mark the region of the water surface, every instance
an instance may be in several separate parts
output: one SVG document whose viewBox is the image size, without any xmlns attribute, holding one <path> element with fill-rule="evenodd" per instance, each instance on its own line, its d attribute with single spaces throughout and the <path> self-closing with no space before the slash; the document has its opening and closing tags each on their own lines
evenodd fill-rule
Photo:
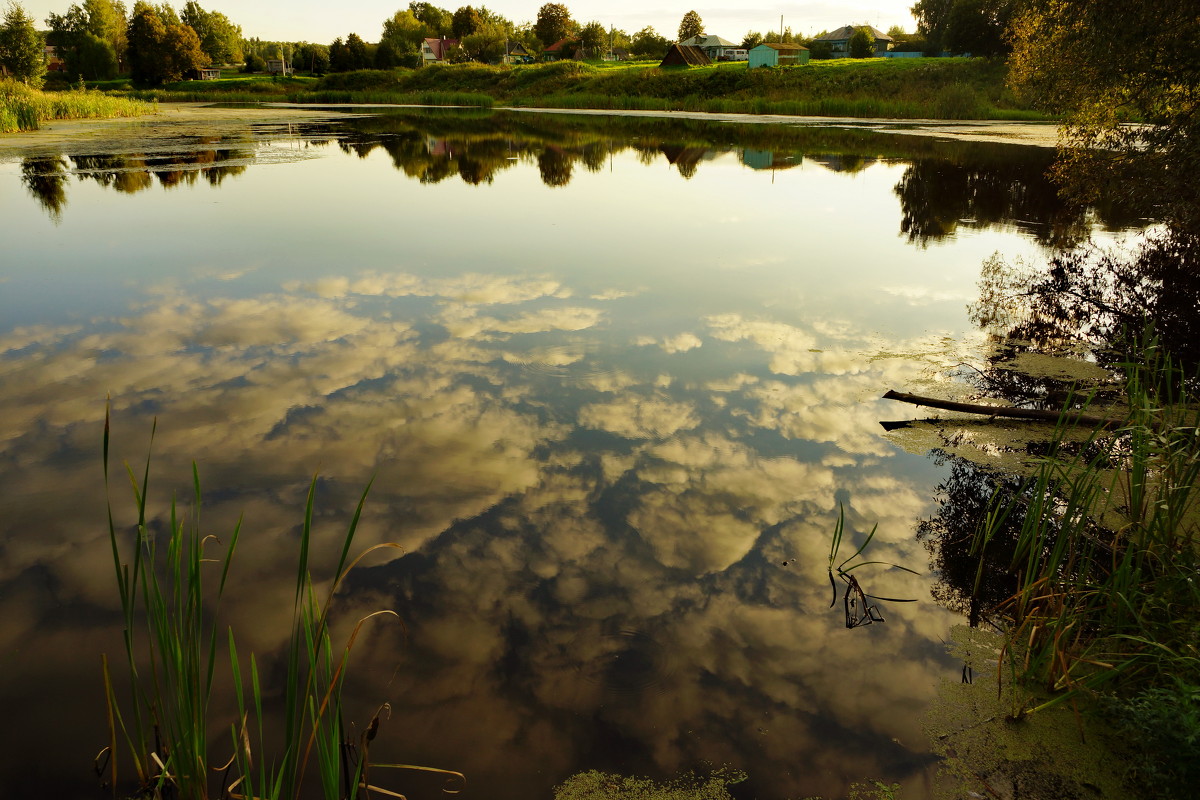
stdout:
<svg viewBox="0 0 1200 800">
<path fill-rule="evenodd" d="M 905 782 L 907 797 L 927 794 L 932 769 L 919 719 L 942 679 L 959 675 L 942 644 L 957 616 L 931 599 L 936 580 L 914 532 L 947 468 L 896 447 L 877 422 L 919 414 L 878 400 L 888 387 L 919 392 L 978 356 L 982 338 L 967 320 L 982 262 L 995 252 L 1036 262 L 1050 248 L 1142 224 L 1128 208 L 1063 204 L 1045 178 L 1047 151 L 841 130 L 471 112 L 410 111 L 330 122 L 250 126 L 95 151 L 86 144 L 0 163 L 0 508 L 0 700 L 9 713 L 0 784 L 88 797 L 91 757 L 105 742 L 99 654 L 119 657 L 119 618 L 106 528 L 99 449 L 106 396 L 111 397 L 115 458 L 141 467 L 156 418 L 151 504 L 160 530 L 172 492 L 187 496 L 193 460 L 205 486 L 204 527 L 221 536 L 242 516 L 243 539 L 222 618 L 268 664 L 289 632 L 296 545 L 309 480 L 318 477 L 318 565 L 330 565 L 359 492 L 374 479 L 358 543 L 398 542 L 405 550 L 367 562 L 339 599 L 341 637 L 362 614 L 389 607 L 405 624 L 373 621 L 354 655 L 348 713 L 361 726 L 384 701 L 394 710 L 372 752 L 379 758 L 464 771 L 469 797 L 545 797 L 568 776 L 591 767 L 661 777 L 725 764 L 748 773 L 738 797 L 838 796 L 864 777 Z M 917 602 L 878 604 L 884 622 L 847 629 L 840 601 L 830 610 L 829 547 L 839 507 L 846 511 L 848 548 L 878 524 L 870 555 L 922 574 L 880 567 L 857 572 L 866 591 Z M 389 787 L 413 797 L 438 796 L 439 786 L 399 779 Z M 122 524 L 132 521 L 132 501 L 120 482 L 114 492 Z"/>
</svg>

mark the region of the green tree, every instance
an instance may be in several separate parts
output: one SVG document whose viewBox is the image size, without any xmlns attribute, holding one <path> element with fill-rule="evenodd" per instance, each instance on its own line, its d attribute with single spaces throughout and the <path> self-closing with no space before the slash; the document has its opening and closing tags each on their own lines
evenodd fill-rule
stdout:
<svg viewBox="0 0 1200 800">
<path fill-rule="evenodd" d="M 437 32 L 417 18 L 411 10 L 396 11 L 393 16 L 384 21 L 381 40 L 390 42 L 398 53 L 418 50 L 423 39 L 438 37 Z"/>
<path fill-rule="evenodd" d="M 700 16 L 695 10 L 690 10 L 685 14 L 681 20 L 678 31 L 678 37 L 677 41 L 682 42 L 695 37 L 704 35 L 704 26 Z"/>
<path fill-rule="evenodd" d="M 487 63 L 495 63 L 500 61 L 504 54 L 504 48 L 507 32 L 505 28 L 495 22 L 484 22 L 472 33 L 464 36 L 459 45 L 469 57 L 474 60 Z"/>
<path fill-rule="evenodd" d="M 65 60 L 67 73 L 72 76 L 79 75 L 88 80 L 111 80 L 119 74 L 119 63 L 116 51 L 111 42 L 87 31 L 82 34 L 78 43 Z"/>
<path fill-rule="evenodd" d="M 266 62 L 262 57 L 254 53 L 250 53 L 244 57 L 244 62 L 240 72 L 250 74 L 265 72 L 266 68 Z"/>
<path fill-rule="evenodd" d="M 1200 142 L 1200 58 L 1195 57 L 1200 41 L 1200 19 L 1193 0 L 1148 0 L 1136 4 L 1113 0 L 1052 0 L 1042 4 L 1028 4 L 1014 19 L 1010 27 L 1014 50 L 1009 62 L 1011 87 L 1042 108 L 1066 115 L 1067 159 L 1057 170 L 1070 189 L 1084 199 L 1103 188 L 1118 189 L 1119 193 L 1155 203 L 1173 226 L 1200 233 Z M 1120 124 L 1131 118 L 1144 122 L 1139 127 Z"/>
<path fill-rule="evenodd" d="M 859 27 L 851 36 L 848 43 L 848 52 L 850 57 L 858 59 L 871 57 L 874 53 L 874 36 L 870 29 L 866 27 Z"/>
<path fill-rule="evenodd" d="M 592 21 L 583 26 L 580 32 L 580 43 L 586 52 L 586 57 L 595 57 L 602 49 L 607 52 L 608 38 L 608 32 L 600 22 Z"/>
<path fill-rule="evenodd" d="M 669 45 L 668 40 L 662 36 L 651 26 L 647 26 L 633 35 L 630 49 L 633 56 L 638 58 L 653 59 L 660 59 L 664 56 Z"/>
<path fill-rule="evenodd" d="M 544 46 L 549 46 L 566 37 L 576 26 L 566 6 L 558 3 L 546 3 L 539 9 L 534 29 L 538 38 Z"/>
<path fill-rule="evenodd" d="M 753 31 L 748 31 L 743 38 L 741 45 L 742 48 L 751 49 L 757 46 L 763 42 L 763 37 L 761 33 Z"/>
<path fill-rule="evenodd" d="M 416 19 L 428 27 L 431 32 L 430 37 L 452 36 L 452 17 L 451 12 L 427 2 L 410 2 L 409 9 Z"/>
<path fill-rule="evenodd" d="M 462 6 L 453 13 L 451 25 L 453 36 L 460 40 L 476 32 L 484 22 L 477 11 L 472 6 Z"/>
<path fill-rule="evenodd" d="M 174 13 L 164 15 L 164 8 L 169 10 L 169 6 L 156 7 L 143 0 L 139 0 L 134 7 L 127 31 L 131 77 L 138 82 L 152 85 L 180 80 L 186 75 L 210 63 L 210 59 L 201 47 L 199 38 L 191 27 L 183 24 Z"/>
<path fill-rule="evenodd" d="M 17 79 L 36 88 L 42 85 L 46 71 L 45 56 L 45 39 L 36 29 L 32 20 L 21 5 L 14 2 L 9 4 L 0 27 L 0 62 Z"/>
<path fill-rule="evenodd" d="M 188 0 L 181 17 L 183 23 L 193 28 L 200 39 L 203 49 L 214 63 L 228 63 L 241 60 L 244 56 L 241 45 L 242 33 L 240 26 L 235 26 L 223 13 L 206 11 L 194 0 Z"/>
<path fill-rule="evenodd" d="M 323 75 L 329 71 L 329 50 L 327 46 L 305 42 L 298 45 L 293 55 L 295 65 L 297 69 L 307 71 L 315 75 Z"/>
</svg>

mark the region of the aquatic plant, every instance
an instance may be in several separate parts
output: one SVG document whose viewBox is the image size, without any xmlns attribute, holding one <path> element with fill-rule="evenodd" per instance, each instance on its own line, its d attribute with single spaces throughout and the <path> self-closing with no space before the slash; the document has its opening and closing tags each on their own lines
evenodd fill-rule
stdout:
<svg viewBox="0 0 1200 800">
<path fill-rule="evenodd" d="M 1179 680 L 1200 684 L 1200 587 L 1197 583 L 1197 515 L 1200 510 L 1200 411 L 1187 394 L 1188 379 L 1150 340 L 1143 362 L 1125 364 L 1129 409 L 1126 422 L 1113 432 L 1096 431 L 1081 445 L 1068 442 L 1069 425 L 1061 422 L 1035 473 L 1020 493 L 1021 503 L 995 501 L 975 539 L 975 553 L 982 555 L 1011 518 L 1021 517 L 1011 567 L 1017 578 L 1017 591 L 995 610 L 1008 632 L 1000 661 L 1017 681 L 1039 683 L 1049 695 L 1017 704 L 1012 713 L 1017 717 L 1104 690 L 1126 697 Z"/>
<path fill-rule="evenodd" d="M 0 133 L 38 129 L 41 123 L 53 120 L 95 118 L 128 117 L 156 113 L 158 108 L 151 103 L 107 95 L 97 91 L 77 90 L 58 92 L 43 92 L 12 80 L 0 80 Z"/>
<path fill-rule="evenodd" d="M 380 615 L 398 618 L 391 610 L 380 610 L 359 619 L 343 648 L 334 647 L 330 634 L 330 614 L 336 594 L 347 574 L 369 553 L 399 545 L 380 543 L 349 559 L 370 484 L 364 489 L 342 541 L 332 583 L 324 602 L 317 597 L 309 562 L 317 479 L 310 483 L 299 544 L 291 635 L 286 653 L 286 676 L 281 703 L 284 720 L 282 731 L 269 730 L 257 657 L 251 653 L 247 688 L 232 628 L 222 637 L 219 610 L 241 534 L 240 519 L 223 543 L 215 535 L 201 533 L 200 516 L 202 493 L 198 468 L 192 464 L 192 511 L 184 515 L 173 498 L 166 532 L 156 531 L 147 516 L 150 469 L 149 455 L 140 480 L 126 464 L 138 516 L 131 543 L 126 543 L 114 519 L 109 484 L 110 417 L 106 408 L 103 455 L 110 541 L 124 621 L 124 636 L 131 700 L 123 707 L 105 656 L 103 664 L 110 738 L 97 760 L 97 772 L 104 775 L 116 798 L 122 777 L 119 753 L 127 753 L 142 796 L 206 800 L 210 797 L 272 799 L 299 798 L 310 769 L 326 800 L 353 799 L 362 790 L 374 789 L 367 782 L 369 769 L 420 769 L 465 782 L 461 773 L 409 765 L 369 763 L 369 748 L 390 709 L 385 703 L 355 740 L 344 727 L 341 698 L 350 653 L 365 622 Z M 237 712 L 214 710 L 214 680 L 221 646 L 227 641 Z M 210 737 L 229 723 L 231 756 L 218 762 L 211 759 Z M 220 792 L 214 795 L 209 781 L 220 775 Z M 219 569 L 215 588 L 205 578 Z"/>
<path fill-rule="evenodd" d="M 838 562 L 839 553 L 845 533 L 845 518 L 844 507 L 840 506 L 831 542 L 828 569 L 828 575 L 832 589 L 831 609 L 836 604 L 838 592 L 834 574 L 845 583 L 843 598 L 846 628 L 850 629 L 875 622 L 885 622 L 877 606 L 868 602 L 869 599 L 891 602 L 915 602 L 915 599 L 890 598 L 866 593 L 855 576 L 850 574 L 856 569 L 866 566 L 887 566 L 918 575 L 914 570 L 890 562 L 878 561 L 862 561 L 852 564 L 867 549 L 878 530 L 878 525 L 874 525 L 863 541 L 850 557 Z"/>
</svg>

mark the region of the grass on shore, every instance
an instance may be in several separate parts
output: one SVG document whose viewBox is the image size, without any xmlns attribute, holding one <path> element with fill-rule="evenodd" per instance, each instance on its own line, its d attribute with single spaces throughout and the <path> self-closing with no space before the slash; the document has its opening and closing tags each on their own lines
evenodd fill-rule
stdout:
<svg viewBox="0 0 1200 800">
<path fill-rule="evenodd" d="M 804 66 L 750 70 L 744 63 L 723 63 L 701 68 L 662 68 L 650 63 L 594 65 L 574 62 L 499 67 L 481 64 L 437 65 L 417 69 L 369 70 L 333 74 L 323 77 L 241 77 L 209 82 L 186 81 L 153 90 L 128 92 L 131 97 L 164 101 L 251 102 L 269 100 L 309 103 L 367 104 L 372 103 L 490 106 L 503 104 L 515 106 L 831 116 L 958 119 L 1038 120 L 1047 118 L 1020 102 L 1006 87 L 1007 65 L 997 61 L 955 58 L 951 59 L 882 59 L 817 61 Z"/>
<path fill-rule="evenodd" d="M 157 113 L 157 106 L 152 102 L 116 96 L 92 90 L 72 90 L 61 92 L 43 92 L 13 80 L 0 80 L 0 133 L 39 129 L 42 123 L 53 120 L 96 118 L 129 117 Z"/>
</svg>

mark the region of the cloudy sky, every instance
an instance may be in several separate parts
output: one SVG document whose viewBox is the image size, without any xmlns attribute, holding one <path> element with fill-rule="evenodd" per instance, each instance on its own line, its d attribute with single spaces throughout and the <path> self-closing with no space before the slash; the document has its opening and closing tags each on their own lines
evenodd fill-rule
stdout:
<svg viewBox="0 0 1200 800">
<path fill-rule="evenodd" d="M 566 3 L 577 22 L 598 21 L 633 33 L 648 25 L 673 39 L 681 18 L 690 9 L 696 10 L 706 24 L 707 32 L 738 40 L 747 31 L 777 29 L 782 14 L 785 23 L 798 33 L 811 34 L 849 24 L 869 23 L 883 30 L 897 23 L 909 31 L 915 26 L 909 9 L 914 0 L 850 0 L 841 3 L 819 1 L 780 3 L 743 2 L 713 6 L 678 0 L 586 0 Z M 354 0 L 345 4 L 323 0 L 207 0 L 201 4 L 207 9 L 221 11 L 242 27 L 245 36 L 271 40 L 329 42 L 354 31 L 369 41 L 376 41 L 384 19 L 399 9 L 407 8 L 407 0 Z M 518 23 L 535 19 L 540 0 L 491 0 L 482 4 Z M 50 12 L 62 13 L 70 6 L 70 0 L 25 0 L 23 5 L 36 20 L 43 21 Z M 439 3 L 452 10 L 465 2 Z M 182 8 L 183 1 L 172 4 Z"/>
</svg>

